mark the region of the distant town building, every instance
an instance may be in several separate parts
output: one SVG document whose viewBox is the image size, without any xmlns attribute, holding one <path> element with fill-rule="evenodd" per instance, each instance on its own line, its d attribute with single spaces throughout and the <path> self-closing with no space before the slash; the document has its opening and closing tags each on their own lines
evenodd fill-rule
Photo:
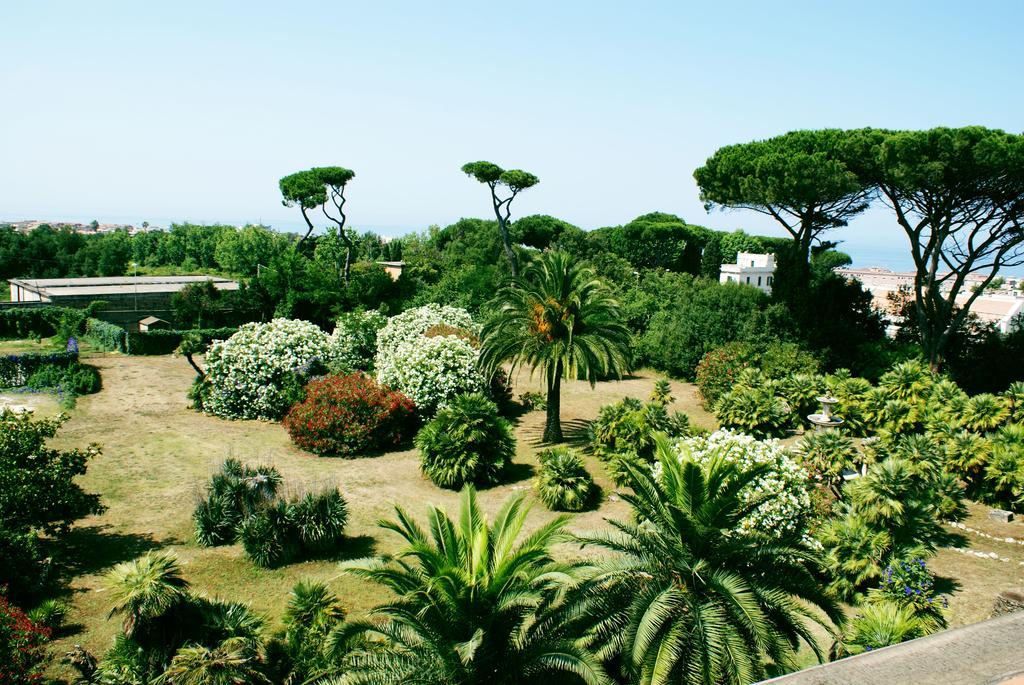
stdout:
<svg viewBox="0 0 1024 685">
<path fill-rule="evenodd" d="M 140 312 L 153 317 L 173 322 L 174 313 L 171 304 L 171 296 L 191 284 L 211 281 L 218 290 L 227 291 L 239 290 L 239 283 L 228 279 L 205 275 L 189 276 L 152 276 L 43 279 L 10 279 L 10 302 L 0 304 L 5 307 L 28 307 L 49 304 L 83 309 L 96 300 L 104 303 L 98 314 L 99 318 L 125 326 L 137 326 L 140 321 Z"/>
<path fill-rule="evenodd" d="M 1022 278 L 1014 276 L 1009 276 L 998 281 L 999 286 L 995 288 L 990 287 L 971 305 L 971 311 L 980 321 L 993 325 L 1003 333 L 1007 333 L 1020 322 L 1019 316 L 1024 314 L 1024 296 L 1021 292 Z M 886 315 L 895 324 L 889 328 L 891 334 L 899 323 L 895 318 L 898 314 L 894 309 L 894 299 L 898 300 L 901 289 L 912 297 L 915 272 L 897 272 L 884 268 L 870 267 L 861 269 L 843 268 L 836 269 L 837 274 L 859 281 L 872 295 L 874 308 Z M 981 286 L 986 277 L 977 273 L 966 276 L 966 289 L 957 299 L 958 304 L 964 305 L 971 294 L 970 290 Z"/>
<path fill-rule="evenodd" d="M 729 282 L 746 284 L 756 287 L 766 293 L 771 294 L 776 266 L 774 254 L 745 253 L 741 252 L 737 256 L 736 264 L 722 264 L 720 274 L 720 282 L 725 283 Z"/>
</svg>

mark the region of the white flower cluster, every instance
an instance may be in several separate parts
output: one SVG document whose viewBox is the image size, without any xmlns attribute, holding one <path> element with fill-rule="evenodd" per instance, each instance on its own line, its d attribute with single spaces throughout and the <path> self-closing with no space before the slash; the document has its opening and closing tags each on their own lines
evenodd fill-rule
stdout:
<svg viewBox="0 0 1024 685">
<path fill-rule="evenodd" d="M 331 344 L 337 369 L 349 372 L 358 370 L 367 371 L 373 366 L 378 332 L 385 326 L 389 319 L 378 311 L 366 311 L 362 312 L 352 312 L 341 315 L 331 336 Z"/>
<path fill-rule="evenodd" d="M 474 334 L 478 333 L 478 328 L 467 311 L 460 308 L 432 303 L 424 306 L 408 310 L 389 319 L 386 325 L 379 332 L 377 338 L 377 355 L 379 360 L 381 356 L 393 355 L 402 343 L 412 340 L 420 339 L 426 331 L 432 327 L 442 325 L 462 329 Z"/>
<path fill-rule="evenodd" d="M 744 470 L 766 463 L 769 467 L 763 475 L 749 484 L 740 494 L 746 503 L 766 495 L 771 497 L 741 521 L 741 532 L 756 530 L 775 538 L 785 533 L 804 534 L 811 508 L 806 474 L 775 439 L 760 441 L 748 435 L 728 430 L 719 430 L 707 436 L 690 437 L 676 441 L 675 446 L 681 460 L 689 453 L 691 458 L 700 463 L 707 463 L 717 456 L 726 461 L 736 463 Z"/>
<path fill-rule="evenodd" d="M 206 367 L 209 390 L 203 405 L 206 411 L 223 417 L 251 419 L 279 419 L 287 409 L 290 398 L 283 391 L 291 373 L 304 373 L 315 363 L 329 364 L 335 360 L 331 337 L 311 323 L 299 320 L 275 319 L 266 323 L 250 323 L 243 326 L 226 341 L 215 341 L 206 354 Z"/>
<path fill-rule="evenodd" d="M 459 395 L 486 390 L 486 383 L 478 368 L 478 351 L 469 341 L 456 335 L 439 335 L 427 337 L 423 334 L 433 326 L 447 326 L 474 333 L 478 330 L 467 311 L 459 308 L 430 304 L 393 317 L 377 336 L 377 353 L 375 363 L 378 383 L 401 392 L 411 399 L 422 414 L 430 415 Z"/>
</svg>

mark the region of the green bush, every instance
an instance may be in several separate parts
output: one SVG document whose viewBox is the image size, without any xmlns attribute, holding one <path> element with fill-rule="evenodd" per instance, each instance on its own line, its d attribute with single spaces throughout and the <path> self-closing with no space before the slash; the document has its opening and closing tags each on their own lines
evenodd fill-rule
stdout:
<svg viewBox="0 0 1024 685">
<path fill-rule="evenodd" d="M 87 315 L 87 310 L 52 306 L 43 307 L 9 308 L 0 309 L 0 338 L 13 339 L 44 338 L 56 335 L 60 326 L 66 330 L 70 327 L 74 328 L 70 332 L 72 336 L 81 332 L 80 325 Z"/>
<path fill-rule="evenodd" d="M 737 430 L 759 438 L 783 436 L 791 421 L 790 407 L 777 395 L 775 387 L 769 383 L 755 386 L 738 385 L 720 397 L 714 409 L 721 427 Z"/>
<path fill-rule="evenodd" d="M 122 327 L 94 318 L 88 318 L 86 322 L 85 336 L 96 348 L 107 351 L 127 352 L 127 331 Z"/>
<path fill-rule="evenodd" d="M 71 609 L 67 603 L 59 600 L 51 599 L 47 599 L 29 612 L 28 616 L 31 621 L 55 633 L 61 630 Z"/>
<path fill-rule="evenodd" d="M 859 454 L 851 438 L 838 430 L 831 429 L 823 431 L 813 431 L 806 433 L 796 445 L 794 451 L 798 461 L 810 475 L 813 481 L 818 482 L 828 487 L 837 487 L 843 483 L 843 470 L 856 468 L 859 458 Z"/>
<path fill-rule="evenodd" d="M 557 511 L 579 512 L 589 508 L 596 500 L 598 489 L 582 460 L 575 452 L 567 448 L 552 448 L 537 454 L 540 466 L 536 487 L 539 498 L 550 510 Z"/>
<path fill-rule="evenodd" d="M 776 341 L 769 344 L 762 349 L 750 343 L 731 342 L 704 355 L 697 367 L 695 374 L 698 390 L 706 406 L 712 407 L 739 379 L 742 371 L 747 368 L 758 368 L 766 378 L 776 380 L 800 374 L 813 375 L 819 371 L 820 365 L 816 357 L 796 344 Z"/>
<path fill-rule="evenodd" d="M 263 507 L 244 520 L 239 528 L 239 537 L 248 558 L 258 566 L 265 568 L 273 568 L 289 563 L 298 557 L 300 552 L 300 543 L 292 520 L 290 507 L 286 501 L 280 500 Z"/>
<path fill-rule="evenodd" d="M 481 485 L 499 483 L 515 454 L 515 440 L 509 423 L 499 415 L 497 406 L 480 393 L 457 397 L 420 430 L 414 442 L 422 454 L 421 469 L 428 478 L 440 487 L 458 489 L 467 483 Z"/>
<path fill-rule="evenodd" d="M 689 418 L 680 412 L 669 415 L 664 404 L 660 400 L 644 403 L 637 399 L 627 397 L 617 403 L 603 406 L 589 429 L 590 437 L 589 447 L 592 453 L 605 462 L 609 475 L 618 486 L 625 482 L 625 464 L 630 463 L 641 467 L 654 465 L 655 435 L 663 432 L 671 437 L 682 437 L 690 432 Z"/>
<path fill-rule="evenodd" d="M 290 518 L 295 528 L 303 550 L 306 555 L 318 555 L 328 553 L 336 549 L 341 543 L 348 518 L 347 503 L 337 488 L 317 493 L 309 493 L 290 504 Z"/>
<path fill-rule="evenodd" d="M 288 501 L 281 499 L 258 509 L 240 524 L 238 536 L 248 557 L 257 565 L 264 568 L 273 568 L 299 560 L 332 552 L 342 543 L 347 517 L 347 504 L 337 488 L 314 494 L 310 493 L 298 499 Z"/>
<path fill-rule="evenodd" d="M 145 332 L 135 331 L 127 331 L 126 336 L 126 352 L 135 355 L 157 355 L 172 354 L 178 347 L 186 335 L 198 336 L 201 345 L 207 345 L 216 340 L 226 340 L 239 330 L 236 326 L 216 328 L 185 330 L 157 330 Z"/>
<path fill-rule="evenodd" d="M 25 384 L 29 388 L 33 390 L 45 390 L 54 389 L 72 396 L 76 396 L 95 393 L 101 389 L 101 379 L 99 371 L 95 367 L 77 363 L 66 366 L 55 364 L 48 364 L 40 367 L 30 375 Z"/>
<path fill-rule="evenodd" d="M 273 501 L 282 482 L 279 472 L 272 466 L 249 467 L 234 459 L 227 459 L 211 479 L 206 488 L 205 496 L 199 501 L 193 514 L 196 541 L 203 546 L 215 546 L 233 543 L 237 538 L 239 526 L 246 518 Z"/>
</svg>

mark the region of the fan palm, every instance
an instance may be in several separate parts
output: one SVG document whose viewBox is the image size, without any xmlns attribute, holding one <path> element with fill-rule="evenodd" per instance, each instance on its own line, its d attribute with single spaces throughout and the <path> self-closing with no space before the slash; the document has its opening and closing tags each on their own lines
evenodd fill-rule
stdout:
<svg viewBox="0 0 1024 685">
<path fill-rule="evenodd" d="M 381 524 L 402 538 L 406 546 L 399 555 L 344 563 L 343 570 L 392 590 L 398 598 L 374 610 L 378 621 L 350 623 L 332 636 L 332 642 L 341 650 L 355 638 L 367 641 L 352 653 L 342 683 L 481 684 L 571 682 L 594 684 L 608 682 L 597 660 L 577 643 L 563 619 L 563 592 L 575 579 L 580 567 L 555 563 L 550 556 L 551 546 L 568 538 L 562 531 L 568 519 L 559 516 L 526 536 L 522 535 L 528 509 L 521 495 L 508 499 L 488 525 L 471 486 L 462 491 L 459 521 L 454 521 L 438 508 L 430 508 L 428 533 L 397 506 L 397 520 Z"/>
<path fill-rule="evenodd" d="M 888 646 L 936 632 L 940 627 L 933 618 L 918 613 L 912 605 L 906 605 L 891 601 L 868 602 L 860 609 L 860 614 L 850 622 L 848 634 L 843 641 L 838 641 L 833 648 L 833 656 L 840 657 Z"/>
<path fill-rule="evenodd" d="M 980 432 L 995 430 L 1009 418 L 1010 410 L 1007 399 L 990 394 L 984 393 L 971 397 L 966 404 L 963 417 L 964 422 L 969 429 Z"/>
<path fill-rule="evenodd" d="M 177 652 L 166 671 L 157 681 L 160 685 L 270 685 L 270 681 L 261 673 L 259 661 L 256 654 L 246 640 L 239 638 L 233 638 L 212 649 L 201 646 L 184 647 Z"/>
<path fill-rule="evenodd" d="M 612 521 L 615 532 L 585 537 L 584 542 L 616 553 L 581 587 L 579 613 L 595 617 L 587 642 L 604 659 L 620 658 L 629 681 L 640 685 L 671 683 L 701 684 L 746 683 L 761 679 L 773 668 L 792 668 L 799 643 L 808 644 L 821 660 L 823 654 L 811 630 L 811 623 L 827 624 L 814 607 L 838 624 L 842 614 L 815 577 L 819 561 L 794 532 L 771 540 L 758 532 L 740 533 L 740 521 L 765 500 L 742 501 L 739 492 L 764 473 L 765 466 L 745 470 L 720 456 L 703 465 L 689 459 L 680 460 L 662 440 L 657 451 L 662 475 L 629 465 L 628 480 L 632 491 L 621 495 L 633 508 L 637 522 Z"/>
<path fill-rule="evenodd" d="M 495 370 L 503 363 L 524 364 L 540 370 L 545 377 L 547 394 L 547 413 L 543 439 L 547 442 L 561 442 L 563 438 L 560 420 L 560 385 L 563 377 L 575 378 L 584 377 L 593 385 L 599 378 L 620 375 L 627 369 L 630 332 L 609 289 L 592 271 L 567 254 L 551 252 L 543 254 L 533 262 L 508 286 L 499 291 L 495 301 L 498 309 L 483 327 L 480 358 L 484 368 Z"/>
<path fill-rule="evenodd" d="M 152 552 L 134 560 L 118 564 L 108 575 L 107 582 L 112 601 L 110 616 L 118 615 L 122 617 L 124 634 L 129 638 L 146 629 L 147 625 L 189 601 L 189 584 L 183 577 L 176 558 L 170 554 L 162 552 Z"/>
</svg>

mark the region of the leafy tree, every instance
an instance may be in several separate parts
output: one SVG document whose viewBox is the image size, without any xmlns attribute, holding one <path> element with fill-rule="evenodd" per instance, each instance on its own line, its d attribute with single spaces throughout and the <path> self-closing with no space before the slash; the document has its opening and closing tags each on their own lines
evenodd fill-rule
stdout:
<svg viewBox="0 0 1024 685">
<path fill-rule="evenodd" d="M 861 182 L 877 187 L 909 240 L 916 273 L 913 288 L 915 314 L 923 352 L 935 371 L 943 366 L 951 339 L 966 321 L 972 305 L 1003 269 L 1024 264 L 1024 136 L 980 127 L 955 128 L 938 128 L 925 131 L 896 131 L 864 130 L 851 134 L 851 156 L 861 161 Z M 966 278 L 975 274 L 984 277 L 979 289 L 972 291 Z"/>
<path fill-rule="evenodd" d="M 528 509 L 522 494 L 506 501 L 489 524 L 471 486 L 462 492 L 459 518 L 453 521 L 441 509 L 430 508 L 428 530 L 424 530 L 402 509 L 396 506 L 397 520 L 383 524 L 384 528 L 398 534 L 406 544 L 397 556 L 366 559 L 343 564 L 344 571 L 393 591 L 397 598 L 372 612 L 380 620 L 355 622 L 332 636 L 333 643 L 343 649 L 354 637 L 370 641 L 348 658 L 345 683 L 413 683 L 444 685 L 468 685 L 565 682 L 595 684 L 609 682 L 596 658 L 578 644 L 566 619 L 562 598 L 564 590 L 575 581 L 581 569 L 552 560 L 551 547 L 568 539 L 563 532 L 568 518 L 559 516 L 526 536 L 523 531 Z"/>
<path fill-rule="evenodd" d="M 171 296 L 171 304 L 180 328 L 199 328 L 210 327 L 217 318 L 222 306 L 222 293 L 210 279 L 200 282 L 189 284 Z"/>
<path fill-rule="evenodd" d="M 19 601 L 35 593 L 46 579 L 48 567 L 44 559 L 44 549 L 62 537 L 76 520 L 105 511 L 97 495 L 85 492 L 74 479 L 86 472 L 88 460 L 99 454 L 99 447 L 92 445 L 85 449 L 57 450 L 45 443 L 55 435 L 67 417 L 63 415 L 48 419 L 35 419 L 31 412 L 16 413 L 0 408 L 0 586 L 8 585 L 12 598 Z M 47 533 L 48 539 L 40 539 L 39 532 Z"/>
<path fill-rule="evenodd" d="M 543 250 L 547 249 L 559 240 L 564 233 L 571 231 L 579 231 L 579 228 L 560 219 L 547 215 L 530 215 L 516 220 L 510 227 L 510 233 L 514 242 Z"/>
<path fill-rule="evenodd" d="M 601 659 L 620 658 L 627 681 L 644 685 L 656 683 L 747 683 L 763 679 L 773 670 L 794 668 L 798 643 L 806 643 L 821 660 L 823 654 L 809 624 L 823 622 L 812 606 L 838 624 L 843 615 L 818 582 L 819 560 L 802 542 L 796 531 L 770 541 L 760 531 L 738 534 L 741 520 L 766 500 L 762 497 L 743 503 L 739 492 L 764 473 L 765 466 L 742 471 L 736 463 L 718 456 L 703 466 L 691 459 L 678 460 L 665 440 L 658 450 L 660 477 L 650 469 L 627 464 L 629 490 L 620 495 L 633 509 L 634 521 L 611 521 L 615 532 L 586 536 L 583 541 L 614 553 L 615 557 L 599 563 L 597 573 L 582 586 L 580 611 L 593 617 L 594 624 L 587 637 Z"/>
<path fill-rule="evenodd" d="M 511 204 L 519 193 L 539 183 L 539 178 L 531 173 L 520 170 L 505 170 L 495 164 L 485 161 L 465 163 L 461 168 L 464 173 L 489 187 L 492 201 L 493 210 L 499 226 L 505 253 L 509 261 L 513 277 L 518 276 L 519 270 L 518 258 L 512 247 L 509 222 L 511 214 Z M 499 198 L 499 187 L 506 187 L 510 193 L 506 198 Z"/>
<path fill-rule="evenodd" d="M 294 173 L 280 179 L 279 184 L 285 206 L 298 206 L 309 230 L 299 241 L 299 246 L 307 239 L 315 228 L 307 212 L 319 206 L 325 217 L 336 224 L 338 236 L 345 246 L 345 260 L 340 269 L 344 281 L 348 283 L 352 252 L 355 245 L 352 235 L 345 228 L 347 218 L 344 210 L 346 185 L 356 176 L 354 171 L 341 167 L 317 167 Z M 328 208 L 328 204 L 332 205 L 334 214 Z"/>
<path fill-rule="evenodd" d="M 481 337 L 481 363 L 493 372 L 504 362 L 511 361 L 514 366 L 524 364 L 541 371 L 545 377 L 547 393 L 547 413 L 543 439 L 548 442 L 561 442 L 563 438 L 560 419 L 560 388 L 563 377 L 584 378 L 594 385 L 599 378 L 619 375 L 628 368 L 629 331 L 622 322 L 618 303 L 611 295 L 606 284 L 565 253 L 549 252 L 541 255 L 525 269 L 522 275 L 496 295 L 496 310 L 483 329 Z"/>
<path fill-rule="evenodd" d="M 846 164 L 844 131 L 830 130 L 796 131 L 769 139 L 719 148 L 694 174 L 703 200 L 709 209 L 714 206 L 748 209 L 768 215 L 778 222 L 792 237 L 798 263 L 807 266 L 813 241 L 827 230 L 847 225 L 848 221 L 866 209 L 871 188 Z"/>
</svg>

